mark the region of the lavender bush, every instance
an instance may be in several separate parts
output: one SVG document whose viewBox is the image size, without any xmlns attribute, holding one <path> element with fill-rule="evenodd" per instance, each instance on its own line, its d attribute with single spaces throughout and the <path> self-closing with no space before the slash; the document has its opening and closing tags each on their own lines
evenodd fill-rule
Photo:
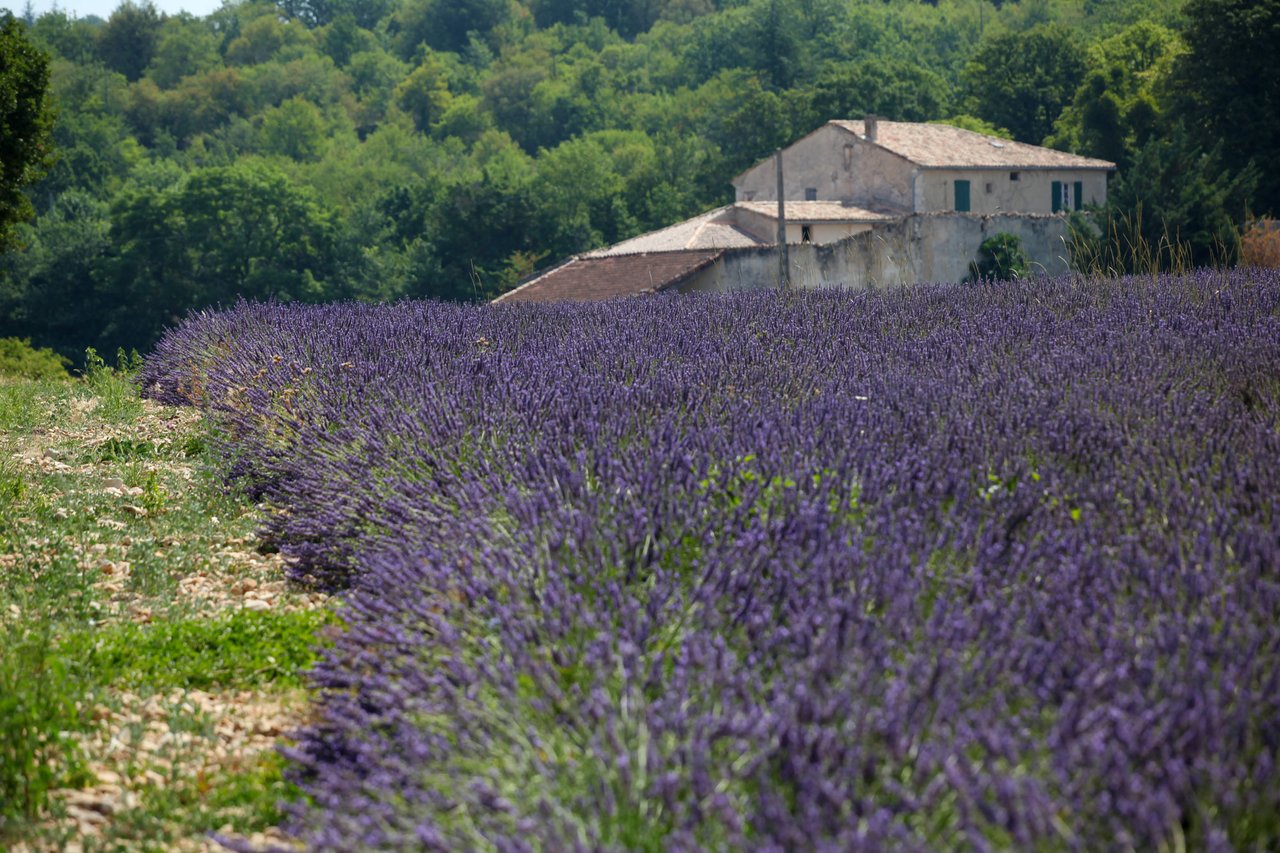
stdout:
<svg viewBox="0 0 1280 853">
<path fill-rule="evenodd" d="M 277 508 L 268 530 L 302 581 L 346 589 L 345 629 L 314 674 L 323 700 L 291 754 L 306 797 L 290 828 L 313 849 L 678 850 L 1273 849 L 1280 844 L 1280 518 L 1280 277 L 1269 271 L 1205 272 L 1180 278 L 1034 281 L 882 293 L 742 294 L 566 306 L 247 306 L 195 316 L 162 340 L 143 377 L 155 398 L 206 406 L 229 473 Z"/>
</svg>

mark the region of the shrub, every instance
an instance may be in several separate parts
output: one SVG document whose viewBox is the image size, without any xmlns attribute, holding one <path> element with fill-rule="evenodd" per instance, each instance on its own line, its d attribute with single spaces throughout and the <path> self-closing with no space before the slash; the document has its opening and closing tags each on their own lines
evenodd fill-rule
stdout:
<svg viewBox="0 0 1280 853">
<path fill-rule="evenodd" d="M 33 347 L 29 339 L 12 337 L 0 339 L 0 376 L 17 377 L 39 380 L 68 378 L 67 368 L 70 362 L 50 349 Z"/>
<path fill-rule="evenodd" d="M 1241 254 L 1240 263 L 1245 266 L 1270 267 L 1280 267 L 1280 220 L 1270 219 L 1258 219 L 1251 223 L 1242 236 Z"/>
<path fill-rule="evenodd" d="M 970 266 L 970 280 L 1009 280 L 1026 276 L 1029 270 L 1028 259 L 1022 247 L 1020 238 L 1006 232 L 1000 232 L 986 239 L 979 247 L 978 257 Z"/>
</svg>

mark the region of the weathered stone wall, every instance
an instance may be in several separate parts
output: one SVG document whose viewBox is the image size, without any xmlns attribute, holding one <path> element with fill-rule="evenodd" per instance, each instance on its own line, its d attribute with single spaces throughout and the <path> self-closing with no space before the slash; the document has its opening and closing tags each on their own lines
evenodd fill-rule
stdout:
<svg viewBox="0 0 1280 853">
<path fill-rule="evenodd" d="M 785 195 L 788 200 L 804 200 L 807 188 L 815 190 L 817 200 L 847 200 L 856 203 L 912 209 L 916 169 L 911 163 L 836 126 L 827 124 L 817 129 L 784 150 Z M 776 165 L 771 157 L 734 179 L 736 201 L 777 200 Z"/>
<path fill-rule="evenodd" d="M 1052 212 L 1052 182 L 1058 181 L 1066 184 L 1072 194 L 1076 182 L 1082 183 L 1082 204 L 1103 204 L 1107 196 L 1107 173 L 1101 170 L 1039 169 L 1008 170 L 1004 169 L 933 169 L 923 171 L 918 180 L 920 195 L 916 209 L 920 211 L 953 211 L 955 207 L 954 183 L 957 179 L 970 181 L 971 213 L 1022 212 L 1048 214 Z M 986 192 L 989 184 L 992 192 Z M 1011 178 L 1016 173 L 1017 181 Z"/>
<path fill-rule="evenodd" d="M 803 243 L 803 230 L 806 224 L 810 230 L 810 242 L 822 244 L 836 242 L 857 234 L 871 230 L 872 225 L 868 223 L 838 222 L 823 221 L 817 222 L 807 222 L 788 213 L 787 232 L 787 243 Z M 735 225 L 760 239 L 771 242 L 776 239 L 777 219 L 745 208 L 734 208 Z"/>
<path fill-rule="evenodd" d="M 789 245 L 791 279 L 796 286 L 810 288 L 840 286 L 855 288 L 883 288 L 922 282 L 959 282 L 965 278 L 982 242 L 996 233 L 1010 233 L 1019 237 L 1035 274 L 1058 274 L 1069 269 L 1066 241 L 1067 227 L 1063 216 L 934 213 L 913 215 L 829 245 Z M 679 288 L 685 291 L 711 291 L 772 288 L 778 285 L 777 249 L 770 247 L 730 250 L 718 262 Z"/>
</svg>

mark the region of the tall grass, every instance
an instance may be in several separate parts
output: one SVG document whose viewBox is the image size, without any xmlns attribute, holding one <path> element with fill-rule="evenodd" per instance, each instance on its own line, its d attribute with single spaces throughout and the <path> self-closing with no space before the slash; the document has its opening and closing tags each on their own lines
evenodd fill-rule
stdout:
<svg viewBox="0 0 1280 853">
<path fill-rule="evenodd" d="M 1106 211 L 1099 217 L 1100 222 L 1078 214 L 1071 214 L 1066 242 L 1071 264 L 1076 271 L 1092 277 L 1169 273 L 1185 275 L 1197 266 L 1191 244 L 1178 232 L 1163 228 L 1152 237 L 1145 225 L 1142 205 L 1138 205 L 1133 211 Z M 1213 266 L 1224 266 L 1236 254 L 1236 247 L 1225 246 L 1219 242 L 1213 253 Z"/>
<path fill-rule="evenodd" d="M 47 805 L 50 790 L 77 783 L 85 772 L 78 748 L 68 733 L 80 726 L 79 692 L 68 677 L 65 660 L 54 651 L 50 623 L 20 624 L 11 610 L 0 625 L 0 719 L 0 838 L 9 824 L 30 819 Z"/>
</svg>

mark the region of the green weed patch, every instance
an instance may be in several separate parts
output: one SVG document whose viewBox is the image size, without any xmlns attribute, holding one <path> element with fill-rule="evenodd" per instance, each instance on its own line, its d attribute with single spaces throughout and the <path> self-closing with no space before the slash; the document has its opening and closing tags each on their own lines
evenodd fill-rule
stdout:
<svg viewBox="0 0 1280 853">
<path fill-rule="evenodd" d="M 120 624 L 75 633 L 60 643 L 60 651 L 90 682 L 125 687 L 208 689 L 257 687 L 269 683 L 284 687 L 300 686 L 302 673 L 314 662 L 317 629 L 335 620 L 331 612 L 309 610 L 270 612 L 243 610 L 212 619 L 186 618 L 146 625 Z"/>
</svg>

